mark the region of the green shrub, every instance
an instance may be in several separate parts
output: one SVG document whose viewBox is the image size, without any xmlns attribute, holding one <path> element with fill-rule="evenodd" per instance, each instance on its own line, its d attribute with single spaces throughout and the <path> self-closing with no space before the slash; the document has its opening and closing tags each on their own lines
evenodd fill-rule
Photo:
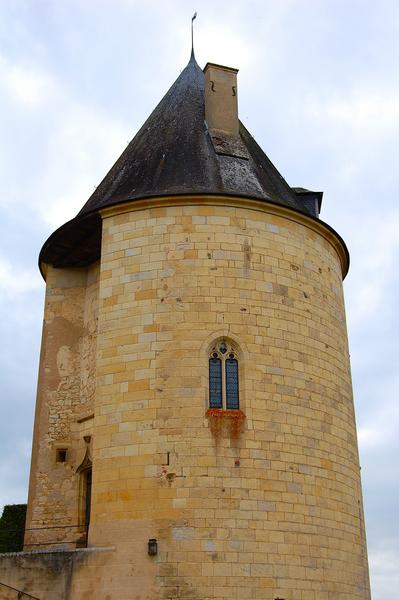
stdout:
<svg viewBox="0 0 399 600">
<path fill-rule="evenodd" d="M 24 534 L 27 504 L 17 504 L 15 505 L 5 505 L 0 521 L 0 553 L 11 552 L 17 552 L 23 549 Z"/>
</svg>

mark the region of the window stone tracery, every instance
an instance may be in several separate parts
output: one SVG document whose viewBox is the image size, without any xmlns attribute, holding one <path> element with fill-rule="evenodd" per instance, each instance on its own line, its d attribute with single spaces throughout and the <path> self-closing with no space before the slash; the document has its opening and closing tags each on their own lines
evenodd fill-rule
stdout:
<svg viewBox="0 0 399 600">
<path fill-rule="evenodd" d="M 238 357 L 238 350 L 235 344 L 223 339 L 214 344 L 209 354 L 209 407 L 214 409 L 239 410 L 239 380 Z"/>
</svg>

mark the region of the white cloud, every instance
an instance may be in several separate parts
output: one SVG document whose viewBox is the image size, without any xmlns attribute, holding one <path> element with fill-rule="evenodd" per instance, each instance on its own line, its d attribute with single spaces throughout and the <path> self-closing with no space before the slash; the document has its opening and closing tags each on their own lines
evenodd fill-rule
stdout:
<svg viewBox="0 0 399 600">
<path fill-rule="evenodd" d="M 6 93 L 10 96 L 12 100 L 22 105 L 26 108 L 36 108 L 48 102 L 56 93 L 56 87 L 55 82 L 51 76 L 47 73 L 33 64 L 25 63 L 13 63 L 0 55 L 0 85 Z"/>
<path fill-rule="evenodd" d="M 7 459 L 0 462 L 0 481 L 7 481 L 7 486 L 0 487 L 0 516 L 4 505 L 8 504 L 27 503 L 27 486 L 28 480 L 31 449 L 31 443 L 29 438 L 27 438 L 13 436 L 12 449 L 8 447 L 2 450 L 8 450 Z"/>
<path fill-rule="evenodd" d="M 376 414 L 372 414 L 372 421 L 368 421 L 362 426 L 358 427 L 358 435 L 359 445 L 362 452 L 379 448 L 392 448 L 392 445 L 396 442 L 399 423 L 399 407 L 397 406 L 396 399 L 398 396 L 399 386 L 392 382 L 392 387 L 391 391 L 396 402 L 391 402 L 384 398 L 384 402 L 380 407 L 380 411 Z"/>
<path fill-rule="evenodd" d="M 200 30 L 201 34 L 196 41 L 196 53 L 200 56 L 206 57 L 211 62 L 217 63 L 232 67 L 239 66 L 242 71 L 247 68 L 255 61 L 255 47 L 248 45 L 245 38 L 240 35 L 238 30 L 234 30 L 224 23 L 217 24 L 213 23 L 207 25 L 203 25 Z"/>
<path fill-rule="evenodd" d="M 356 144 L 359 139 L 375 143 L 386 135 L 393 136 L 395 131 L 399 130 L 399 90 L 393 89 L 387 84 L 377 91 L 359 87 L 355 85 L 346 95 L 334 93 L 330 96 L 308 96 L 304 103 L 305 111 L 310 119 L 321 122 L 325 125 L 329 122 L 329 128 L 333 127 L 337 133 L 344 133 L 350 146 L 354 144 L 352 136 L 356 136 Z"/>
<path fill-rule="evenodd" d="M 45 161 L 42 172 L 34 191 L 33 200 L 41 218 L 55 228 L 73 217 L 82 207 L 113 163 L 126 146 L 127 138 L 127 129 L 107 115 L 92 109 L 71 99 L 62 99 L 62 119 L 57 120 L 52 136 L 47 139 L 44 153 Z"/>
<path fill-rule="evenodd" d="M 374 214 L 367 220 L 363 215 L 362 224 L 360 230 L 354 222 L 351 237 L 351 244 L 356 255 L 356 264 L 347 283 L 350 295 L 350 301 L 348 305 L 348 319 L 352 327 L 360 327 L 362 323 L 377 316 L 377 312 L 382 310 L 382 306 L 387 303 L 388 289 L 392 284 L 392 272 L 399 253 L 399 213 L 393 212 L 383 216 Z"/>
<path fill-rule="evenodd" d="M 40 219 L 54 228 L 74 217 L 89 197 L 98 183 L 125 147 L 130 127 L 122 125 L 119 121 L 95 106 L 86 104 L 83 99 L 77 97 L 60 81 L 42 68 L 12 62 L 0 57 L 0 79 L 3 83 L 3 89 L 17 105 L 12 108 L 14 115 L 10 114 L 8 123 L 14 143 L 15 160 L 10 161 L 11 167 L 16 170 L 12 196 L 8 191 L 0 195 L 2 205 L 25 204 L 27 192 L 19 178 L 20 163 L 24 161 L 25 139 L 31 127 L 36 135 L 33 162 L 40 156 L 40 162 L 37 168 L 29 172 L 29 207 L 37 212 Z M 10 122 L 17 123 L 23 132 L 21 136 L 14 136 Z M 40 122 L 41 134 L 38 138 L 33 125 Z M 20 111 L 19 105 L 30 108 L 29 114 Z"/>
<path fill-rule="evenodd" d="M 341 98 L 334 101 L 327 105 L 326 110 L 327 116 L 333 120 L 338 121 L 344 124 L 354 130 L 360 135 L 377 135 L 387 132 L 392 132 L 392 128 L 399 128 L 399 93 L 386 91 L 380 95 L 375 92 L 364 92 L 356 91 L 351 98 L 345 100 Z"/>
<path fill-rule="evenodd" d="M 369 556 L 370 570 L 372 573 L 371 583 L 372 587 L 372 597 L 376 599 L 397 600 L 397 591 L 399 588 L 399 554 L 397 549 L 392 548 L 381 548 L 383 549 L 371 551 Z"/>
<path fill-rule="evenodd" d="M 0 256 L 0 293 L 3 298 L 11 299 L 42 287 L 42 283 L 36 272 L 28 269 L 17 269 L 5 258 Z"/>
</svg>

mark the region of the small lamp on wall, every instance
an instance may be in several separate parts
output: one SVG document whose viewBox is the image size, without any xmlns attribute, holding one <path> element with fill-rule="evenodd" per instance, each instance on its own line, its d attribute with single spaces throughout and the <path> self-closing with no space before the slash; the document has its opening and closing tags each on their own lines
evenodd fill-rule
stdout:
<svg viewBox="0 0 399 600">
<path fill-rule="evenodd" d="M 157 541 L 155 538 L 152 538 L 148 540 L 148 554 L 149 556 L 153 556 L 157 555 L 158 548 Z"/>
</svg>

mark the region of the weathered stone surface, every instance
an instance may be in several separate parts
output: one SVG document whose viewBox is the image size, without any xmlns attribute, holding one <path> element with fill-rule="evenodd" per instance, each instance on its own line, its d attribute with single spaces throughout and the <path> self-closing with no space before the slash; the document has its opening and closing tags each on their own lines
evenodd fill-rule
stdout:
<svg viewBox="0 0 399 600">
<path fill-rule="evenodd" d="M 33 551 L 41 543 L 67 542 L 66 547 L 71 549 L 85 537 L 79 500 L 80 488 L 80 476 L 77 470 L 84 458 L 87 447 L 83 436 L 92 434 L 92 418 L 84 419 L 93 414 L 94 406 L 98 305 L 98 286 L 99 264 L 86 269 L 55 269 L 48 267 L 47 274 L 45 308 L 35 425 L 25 542 L 25 549 Z M 57 452 L 60 448 L 66 450 L 66 462 L 57 462 Z"/>
<path fill-rule="evenodd" d="M 95 474 L 91 544 L 112 543 L 126 535 L 126 545 L 137 557 L 143 554 L 149 536 L 160 540 L 155 581 L 148 577 L 144 587 L 149 597 L 182 598 L 275 598 L 317 600 L 337 594 L 340 600 L 368 599 L 359 473 L 343 301 L 341 262 L 326 234 L 259 205 L 224 199 L 223 204 L 183 201 L 179 207 L 165 202 L 117 215 L 104 214 L 100 298 L 94 455 Z M 240 348 L 240 407 L 246 415 L 244 430 L 236 441 L 223 434 L 216 444 L 205 415 L 208 404 L 208 351 L 214 341 L 224 336 Z M 127 248 L 139 249 L 136 255 L 125 252 Z M 136 530 L 138 522 L 142 525 L 142 537 Z M 150 596 L 154 581 L 158 589 Z"/>
<path fill-rule="evenodd" d="M 69 600 L 73 598 L 85 599 L 106 597 L 99 588 L 96 578 L 92 576 L 94 570 L 112 561 L 113 548 L 64 551 L 39 551 L 4 554 L 0 554 L 0 600 L 34 600 Z"/>
<path fill-rule="evenodd" d="M 30 497 L 30 527 L 79 523 L 80 511 L 79 466 L 89 451 L 93 461 L 93 489 L 89 547 L 115 547 L 104 553 L 63 552 L 60 570 L 52 569 L 52 559 L 23 556 L 22 578 L 31 577 L 32 590 L 55 579 L 54 590 L 63 589 L 69 564 L 73 564 L 67 598 L 74 600 L 97 598 L 105 600 L 211 599 L 370 600 L 358 460 L 342 287 L 345 256 L 338 238 L 320 223 L 278 207 L 238 198 L 184 198 L 156 199 L 104 211 L 101 264 L 84 271 L 49 269 Z M 239 354 L 240 408 L 245 417 L 239 428 L 212 428 L 207 417 L 209 349 L 221 338 L 230 341 Z M 65 549 L 75 546 L 78 536 L 67 539 L 59 529 L 28 532 L 27 543 L 64 544 Z M 69 452 L 67 463 L 54 463 L 56 444 L 67 445 Z M 147 552 L 149 538 L 157 538 L 159 553 L 151 558 Z M 14 569 L 15 581 L 20 583 L 21 568 Z M 92 435 L 92 450 L 82 436 Z M 0 558 L 0 581 L 6 563 Z"/>
</svg>

